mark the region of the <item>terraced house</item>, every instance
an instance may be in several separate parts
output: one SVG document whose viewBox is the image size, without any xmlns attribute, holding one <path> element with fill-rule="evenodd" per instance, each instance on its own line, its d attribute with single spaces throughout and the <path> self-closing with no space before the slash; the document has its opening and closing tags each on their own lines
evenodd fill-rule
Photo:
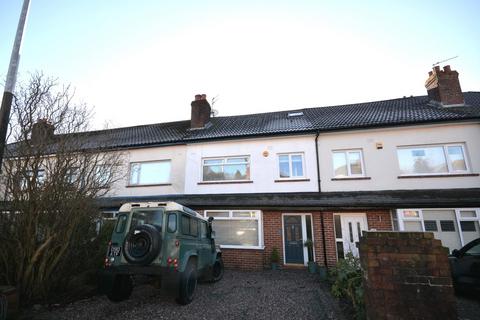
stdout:
<svg viewBox="0 0 480 320">
<path fill-rule="evenodd" d="M 113 216 L 124 202 L 173 200 L 195 209 L 207 217 L 213 217 L 217 243 L 222 244 L 224 260 L 228 268 L 258 269 L 268 265 L 272 249 L 277 247 L 284 265 L 306 265 L 309 260 L 322 265 L 332 265 L 348 252 L 358 255 L 356 244 L 363 230 L 406 230 L 431 231 L 451 250 L 458 248 L 472 239 L 480 236 L 480 92 L 462 92 L 457 73 L 446 66 L 442 69 L 436 67 L 431 71 L 425 84 L 428 95 L 364 103 L 225 117 L 213 117 L 205 95 L 197 95 L 191 104 L 191 120 L 90 132 L 91 141 L 108 141 L 112 148 L 125 150 L 126 157 L 125 166 L 126 178 L 116 184 L 114 190 L 100 201 L 106 216 Z M 307 239 L 312 240 L 313 246 L 304 246 Z"/>
</svg>

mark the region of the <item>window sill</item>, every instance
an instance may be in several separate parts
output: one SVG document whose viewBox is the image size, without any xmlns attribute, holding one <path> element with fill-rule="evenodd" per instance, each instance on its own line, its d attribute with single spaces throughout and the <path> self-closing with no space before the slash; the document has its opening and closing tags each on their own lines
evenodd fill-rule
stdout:
<svg viewBox="0 0 480 320">
<path fill-rule="evenodd" d="M 248 183 L 253 183 L 253 181 L 251 180 L 235 180 L 233 181 L 205 181 L 199 182 L 196 184 L 201 185 L 219 184 L 231 184 Z"/>
<path fill-rule="evenodd" d="M 352 180 L 369 180 L 372 178 L 370 177 L 346 177 L 342 178 L 332 178 L 331 181 L 335 181 Z"/>
<path fill-rule="evenodd" d="M 144 187 L 161 186 L 170 186 L 173 184 L 171 183 L 162 183 L 158 184 L 149 184 L 133 185 L 126 185 L 126 188 Z"/>
<path fill-rule="evenodd" d="M 264 250 L 265 247 L 263 246 L 246 246 L 228 245 L 220 245 L 220 248 L 225 249 L 239 249 L 256 250 Z"/>
<path fill-rule="evenodd" d="M 443 174 L 423 175 L 403 175 L 396 177 L 399 179 L 419 178 L 433 178 L 452 177 L 468 177 L 479 176 L 480 174 L 476 173 L 466 173 L 464 174 Z"/>
<path fill-rule="evenodd" d="M 280 182 L 307 182 L 311 180 L 307 178 L 293 178 L 291 179 L 278 179 L 274 180 L 275 183 Z"/>
</svg>

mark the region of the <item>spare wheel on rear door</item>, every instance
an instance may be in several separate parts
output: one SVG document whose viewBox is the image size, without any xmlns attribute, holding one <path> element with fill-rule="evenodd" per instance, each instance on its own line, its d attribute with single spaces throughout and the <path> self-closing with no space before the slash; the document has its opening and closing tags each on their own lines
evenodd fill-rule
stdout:
<svg viewBox="0 0 480 320">
<path fill-rule="evenodd" d="M 148 265 L 157 257 L 160 252 L 161 246 L 161 234 L 155 226 L 148 224 L 144 224 L 137 227 L 129 233 L 124 242 L 124 256 L 129 263 L 141 265 Z"/>
</svg>

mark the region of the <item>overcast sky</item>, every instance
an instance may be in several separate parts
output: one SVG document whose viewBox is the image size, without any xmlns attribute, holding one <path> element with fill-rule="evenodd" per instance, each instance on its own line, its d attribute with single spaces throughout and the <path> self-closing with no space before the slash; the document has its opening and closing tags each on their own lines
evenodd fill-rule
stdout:
<svg viewBox="0 0 480 320">
<path fill-rule="evenodd" d="M 191 101 L 196 93 L 206 93 L 208 98 L 217 97 L 215 107 L 221 116 L 370 101 L 425 94 L 424 82 L 433 63 L 456 55 L 460 57 L 448 62 L 459 74 L 463 91 L 480 91 L 480 1 L 322 1 L 318 0 L 266 1 L 199 1 L 43 0 L 32 0 L 19 69 L 21 77 L 26 78 L 30 72 L 39 70 L 75 87 L 77 99 L 95 107 L 95 128 L 101 128 L 106 122 L 115 127 L 189 119 Z M 16 28 L 22 4 L 22 0 L 0 0 L 0 79 L 5 79 Z"/>
</svg>

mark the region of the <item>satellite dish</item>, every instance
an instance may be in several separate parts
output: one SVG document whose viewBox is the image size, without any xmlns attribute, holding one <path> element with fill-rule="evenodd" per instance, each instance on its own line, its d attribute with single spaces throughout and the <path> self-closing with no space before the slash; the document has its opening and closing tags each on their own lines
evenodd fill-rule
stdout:
<svg viewBox="0 0 480 320">
<path fill-rule="evenodd" d="M 218 115 L 219 111 L 216 109 L 211 109 L 211 116 L 214 117 Z"/>
</svg>

